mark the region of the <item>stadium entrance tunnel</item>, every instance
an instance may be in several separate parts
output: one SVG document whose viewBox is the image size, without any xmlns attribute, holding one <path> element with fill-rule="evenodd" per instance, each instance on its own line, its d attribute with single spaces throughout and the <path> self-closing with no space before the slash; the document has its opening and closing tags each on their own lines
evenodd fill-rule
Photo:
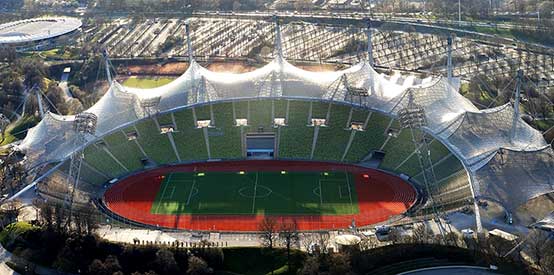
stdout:
<svg viewBox="0 0 554 275">
<path fill-rule="evenodd" d="M 145 226 L 187 230 L 248 231 L 257 231 L 262 220 L 267 216 L 281 222 L 295 222 L 300 230 L 327 230 L 345 228 L 355 222 L 357 226 L 366 226 L 386 221 L 404 213 L 413 206 L 417 199 L 417 192 L 411 185 L 398 177 L 378 170 L 352 165 L 323 162 L 268 160 L 246 160 L 240 161 L 205 162 L 161 167 L 128 176 L 108 188 L 104 195 L 104 202 L 107 210 L 119 217 Z"/>
</svg>

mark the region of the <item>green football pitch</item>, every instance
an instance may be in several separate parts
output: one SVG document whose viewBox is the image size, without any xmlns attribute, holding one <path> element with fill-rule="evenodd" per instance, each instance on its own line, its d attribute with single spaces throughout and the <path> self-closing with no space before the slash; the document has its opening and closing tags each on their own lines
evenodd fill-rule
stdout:
<svg viewBox="0 0 554 275">
<path fill-rule="evenodd" d="M 236 214 L 243 215 L 250 214 L 287 215 L 338 215 L 355 214 L 359 212 L 353 177 L 351 173 L 345 172 L 278 172 L 207 172 L 203 173 L 189 172 L 170 173 L 165 176 L 161 184 L 150 212 L 156 214 Z"/>
</svg>

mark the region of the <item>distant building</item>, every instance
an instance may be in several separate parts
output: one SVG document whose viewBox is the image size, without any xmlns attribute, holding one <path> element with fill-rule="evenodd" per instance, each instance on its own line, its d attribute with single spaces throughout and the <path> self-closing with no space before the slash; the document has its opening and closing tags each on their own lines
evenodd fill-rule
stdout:
<svg viewBox="0 0 554 275">
<path fill-rule="evenodd" d="M 45 49 L 57 46 L 60 37 L 75 34 L 79 30 L 82 25 L 80 19 L 65 17 L 45 17 L 43 18 L 39 18 L 29 19 L 11 22 L 0 25 L 0 47 L 15 47 L 18 51 L 35 50 Z"/>
</svg>

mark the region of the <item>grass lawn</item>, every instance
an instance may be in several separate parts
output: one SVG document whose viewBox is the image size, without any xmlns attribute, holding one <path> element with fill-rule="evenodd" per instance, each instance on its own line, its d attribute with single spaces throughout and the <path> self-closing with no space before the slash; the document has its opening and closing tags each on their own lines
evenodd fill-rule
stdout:
<svg viewBox="0 0 554 275">
<path fill-rule="evenodd" d="M 26 116 L 8 125 L 5 133 L 5 137 L 0 144 L 0 146 L 8 144 L 13 142 L 19 139 L 23 139 L 26 135 L 26 131 L 25 130 L 34 126 L 38 123 L 37 117 L 32 116 Z M 0 140 L 2 140 L 1 133 L 0 135 Z"/>
<path fill-rule="evenodd" d="M 14 239 L 18 236 L 30 230 L 37 229 L 34 226 L 26 222 L 14 222 L 16 223 L 9 224 L 5 229 L 0 232 L 0 243 L 2 243 L 2 245 L 6 245 L 6 243 Z"/>
<path fill-rule="evenodd" d="M 167 174 L 163 180 L 151 209 L 151 213 L 158 214 L 257 214 L 279 215 L 294 214 L 319 215 L 338 215 L 355 214 L 359 212 L 353 177 L 350 173 L 340 172 L 246 172 L 242 174 L 238 172 L 181 172 Z"/>
<path fill-rule="evenodd" d="M 123 82 L 124 87 L 125 86 L 135 88 L 140 88 L 144 89 L 153 88 L 159 87 L 167 84 L 173 81 L 176 78 L 168 77 L 131 77 L 127 79 Z"/>
</svg>

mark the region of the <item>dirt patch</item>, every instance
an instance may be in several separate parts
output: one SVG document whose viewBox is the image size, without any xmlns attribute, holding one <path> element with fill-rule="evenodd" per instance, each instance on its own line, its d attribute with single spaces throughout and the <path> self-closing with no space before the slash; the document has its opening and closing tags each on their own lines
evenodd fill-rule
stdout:
<svg viewBox="0 0 554 275">
<path fill-rule="evenodd" d="M 258 67 L 250 65 L 245 62 L 227 62 L 223 63 L 214 63 L 207 65 L 207 69 L 214 72 L 219 72 L 240 73 L 244 73 L 248 72 L 253 71 L 258 68 Z"/>
<path fill-rule="evenodd" d="M 333 64 L 313 64 L 315 65 L 309 64 L 304 64 L 300 65 L 295 65 L 298 67 L 304 70 L 315 72 L 328 72 L 335 71 L 339 70 L 338 66 L 337 66 Z"/>
<path fill-rule="evenodd" d="M 149 75 L 172 76 L 181 76 L 188 68 L 188 62 L 170 62 L 172 63 L 145 65 L 138 65 L 120 66 L 118 69 L 118 73 L 122 75 L 126 75 L 130 76 L 135 75 Z M 253 65 L 247 62 L 239 62 L 235 61 L 233 62 L 221 62 L 211 63 L 207 65 L 203 65 L 209 70 L 215 72 L 243 73 L 250 72 L 266 64 Z M 322 72 L 335 71 L 341 69 L 339 66 L 332 64 L 298 64 L 297 66 L 302 69 L 315 72 Z"/>
<path fill-rule="evenodd" d="M 159 75 L 176 76 L 180 75 L 184 73 L 188 67 L 188 62 L 172 62 L 164 64 L 142 65 L 132 65 L 120 67 L 118 70 L 119 73 L 127 75 Z"/>
</svg>

